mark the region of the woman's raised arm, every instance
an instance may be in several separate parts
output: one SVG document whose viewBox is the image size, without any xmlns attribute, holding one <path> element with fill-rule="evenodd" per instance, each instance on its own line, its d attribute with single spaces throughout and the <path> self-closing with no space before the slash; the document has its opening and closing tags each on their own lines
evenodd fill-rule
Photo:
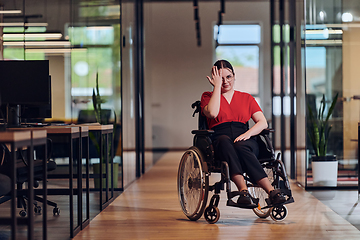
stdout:
<svg viewBox="0 0 360 240">
<path fill-rule="evenodd" d="M 215 65 L 212 69 L 212 77 L 211 79 L 208 75 L 207 78 L 210 83 L 210 84 L 214 86 L 213 93 L 208 104 L 204 107 L 203 112 L 204 113 L 206 117 L 213 119 L 217 117 L 219 113 L 220 109 L 221 90 L 222 84 L 222 69 L 218 70 L 216 66 Z"/>
</svg>

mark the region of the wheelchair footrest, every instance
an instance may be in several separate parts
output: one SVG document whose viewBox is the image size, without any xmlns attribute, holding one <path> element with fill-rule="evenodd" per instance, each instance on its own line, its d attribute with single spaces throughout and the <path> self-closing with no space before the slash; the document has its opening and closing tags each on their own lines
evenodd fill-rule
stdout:
<svg viewBox="0 0 360 240">
<path fill-rule="evenodd" d="M 287 204 L 292 203 L 294 202 L 294 198 L 292 196 L 288 198 L 285 202 L 278 204 L 272 204 L 269 198 L 265 199 L 265 200 L 268 205 L 260 209 L 264 209 L 268 208 L 281 206 Z"/>
<path fill-rule="evenodd" d="M 239 208 L 252 209 L 258 207 L 258 205 L 253 203 L 254 204 L 239 204 L 234 202 L 234 201 L 230 199 L 228 200 L 227 201 L 227 206 L 237 207 Z"/>
</svg>

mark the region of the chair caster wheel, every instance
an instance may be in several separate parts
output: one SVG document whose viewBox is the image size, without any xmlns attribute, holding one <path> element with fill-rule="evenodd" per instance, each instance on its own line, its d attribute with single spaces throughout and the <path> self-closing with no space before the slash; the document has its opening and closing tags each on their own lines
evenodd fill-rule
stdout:
<svg viewBox="0 0 360 240">
<path fill-rule="evenodd" d="M 216 223 L 219 219 L 220 217 L 220 213 L 219 209 L 215 206 L 209 206 L 205 209 L 204 214 L 205 219 L 208 223 L 212 224 Z"/>
<path fill-rule="evenodd" d="M 60 209 L 56 207 L 53 209 L 53 215 L 55 216 L 60 214 Z"/>
<path fill-rule="evenodd" d="M 34 212 L 35 214 L 39 214 L 40 215 L 41 214 L 41 210 L 42 210 L 41 206 L 34 206 Z"/>
<path fill-rule="evenodd" d="M 27 216 L 27 212 L 25 210 L 21 210 L 19 213 L 20 216 L 22 217 L 26 217 Z"/>
<path fill-rule="evenodd" d="M 288 211 L 286 206 L 284 205 L 280 206 L 277 206 L 272 208 L 271 210 L 270 217 L 275 221 L 283 221 L 287 216 Z"/>
</svg>

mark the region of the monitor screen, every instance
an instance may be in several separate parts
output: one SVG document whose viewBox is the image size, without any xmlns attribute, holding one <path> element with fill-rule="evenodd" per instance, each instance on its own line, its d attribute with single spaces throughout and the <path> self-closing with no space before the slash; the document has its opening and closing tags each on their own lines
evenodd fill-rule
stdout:
<svg viewBox="0 0 360 240">
<path fill-rule="evenodd" d="M 31 60 L 27 61 L 19 60 L 13 60 L 7 61 L 0 61 L 0 99 L 1 105 L 20 105 L 24 104 L 29 105 L 48 105 L 51 101 L 51 90 L 49 78 L 49 60 Z"/>
<path fill-rule="evenodd" d="M 22 104 L 21 107 L 21 121 L 24 122 L 32 121 L 36 119 L 52 118 L 52 111 L 51 96 L 50 98 L 50 103 L 46 104 L 40 104 L 36 105 L 30 104 Z M 51 76 L 49 76 L 49 81 L 50 87 L 49 92 L 50 90 L 50 97 L 51 95 Z"/>
<path fill-rule="evenodd" d="M 49 60 L 42 60 L 16 61 L 12 60 L 10 61 L 0 61 L 0 117 L 0 121 L 8 127 L 17 127 L 21 125 L 21 122 L 28 122 L 33 119 L 52 118 L 51 107 L 51 80 L 49 74 Z"/>
</svg>

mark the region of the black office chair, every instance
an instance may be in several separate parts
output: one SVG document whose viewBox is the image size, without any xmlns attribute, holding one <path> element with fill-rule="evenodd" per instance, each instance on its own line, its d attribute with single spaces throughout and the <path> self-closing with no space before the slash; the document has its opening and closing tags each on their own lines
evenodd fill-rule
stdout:
<svg viewBox="0 0 360 240">
<path fill-rule="evenodd" d="M 0 174 L 0 197 L 2 197 L 9 193 L 11 190 L 11 179 L 7 176 L 3 174 Z"/>
<path fill-rule="evenodd" d="M 96 123 L 97 121 L 94 110 L 80 110 L 79 113 L 77 122 L 78 124 L 91 123 Z M 113 110 L 107 109 L 101 109 L 101 111 L 100 116 L 101 114 L 100 124 L 109 124 L 112 111 Z M 89 158 L 98 158 L 99 154 L 97 150 L 96 151 L 96 147 L 93 142 L 94 141 L 90 141 L 89 144 Z M 59 156 L 57 149 L 53 149 L 55 150 L 55 156 Z M 83 144 L 83 149 L 85 149 L 84 145 Z M 113 145 L 116 146 L 118 145 Z"/>
<path fill-rule="evenodd" d="M 16 180 L 18 193 L 17 194 L 18 204 L 18 208 L 24 208 L 18 213 L 23 217 L 27 216 L 27 211 L 28 207 L 25 200 L 28 200 L 27 192 L 21 191 L 23 188 L 23 184 L 28 181 L 28 166 L 27 159 L 23 155 L 21 151 L 18 151 L 18 159 L 16 163 Z M 7 174 L 9 174 L 11 167 L 11 162 L 10 153 L 6 145 L 2 144 L 0 146 L 0 151 L 1 155 L 5 156 L 3 164 L 0 170 L 0 174 L 7 175 L 7 177 L 11 177 Z M 39 181 L 42 181 L 43 173 L 43 160 L 34 160 L 34 186 L 35 188 L 39 186 Z M 44 203 L 44 199 L 40 197 L 35 195 L 34 198 L 34 212 L 40 215 L 41 211 L 41 207 L 37 205 L 36 201 Z M 47 200 L 46 203 L 47 204 L 54 207 L 53 212 L 54 215 L 59 215 L 60 211 L 57 205 L 57 203 Z M 56 169 L 56 163 L 51 160 L 47 160 L 47 171 L 52 171 Z M 0 200 L 0 204 L 10 199 L 11 198 L 4 198 Z"/>
<path fill-rule="evenodd" d="M 96 123 L 97 121 L 94 110 L 80 110 L 79 112 L 77 124 L 85 123 Z M 100 116 L 101 115 L 100 123 L 103 124 L 107 124 L 110 122 L 111 112 L 113 110 L 107 109 L 103 109 L 102 108 Z"/>
</svg>

